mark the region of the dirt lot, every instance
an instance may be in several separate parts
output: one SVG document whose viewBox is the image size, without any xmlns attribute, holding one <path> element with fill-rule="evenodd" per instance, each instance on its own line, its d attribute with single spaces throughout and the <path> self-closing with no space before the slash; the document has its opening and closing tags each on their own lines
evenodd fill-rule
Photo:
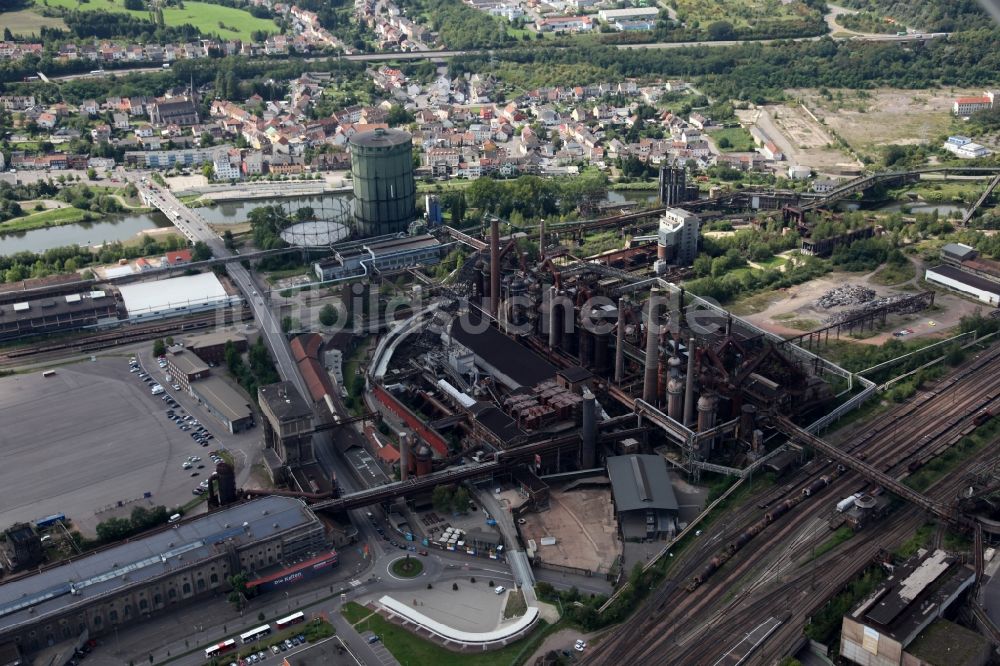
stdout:
<svg viewBox="0 0 1000 666">
<path fill-rule="evenodd" d="M 862 166 L 856 159 L 835 147 L 836 141 L 824 127 L 818 123 L 800 106 L 790 105 L 768 105 L 755 110 L 741 113 L 741 120 L 752 122 L 770 137 L 784 153 L 789 164 L 808 165 L 818 172 L 836 175 L 851 175 L 857 172 Z"/>
<path fill-rule="evenodd" d="M 525 539 L 534 539 L 544 562 L 602 572 L 607 572 L 621 551 L 621 544 L 618 539 L 610 486 L 605 489 L 587 488 L 568 491 L 551 491 L 549 511 L 525 515 L 526 523 L 521 530 Z M 556 536 L 557 544 L 550 546 L 540 546 L 540 539 L 544 536 Z"/>
<path fill-rule="evenodd" d="M 767 300 L 759 299 L 751 304 L 743 304 L 756 312 L 742 315 L 745 319 L 762 328 L 783 336 L 792 336 L 824 326 L 830 317 L 837 312 L 857 306 L 837 307 L 826 309 L 816 306 L 816 300 L 829 290 L 846 284 L 866 286 L 874 290 L 879 297 L 916 292 L 917 288 L 912 282 L 890 287 L 876 284 L 870 280 L 872 274 L 844 273 L 833 273 L 801 285 L 771 293 Z M 961 317 L 971 314 L 978 308 L 988 308 L 951 293 L 938 292 L 935 298 L 935 305 L 932 310 L 910 315 L 889 315 L 886 329 L 875 335 L 857 340 L 861 344 L 879 345 L 891 338 L 894 331 L 904 328 L 914 331 L 906 338 L 941 335 L 958 324 Z"/>
<path fill-rule="evenodd" d="M 926 144 L 961 128 L 950 112 L 954 97 L 983 94 L 979 89 L 944 89 L 915 91 L 892 89 L 880 89 L 868 91 L 830 90 L 831 100 L 821 96 L 816 89 L 788 90 L 797 97 L 823 122 L 859 153 L 874 157 L 881 146 L 892 144 Z"/>
</svg>

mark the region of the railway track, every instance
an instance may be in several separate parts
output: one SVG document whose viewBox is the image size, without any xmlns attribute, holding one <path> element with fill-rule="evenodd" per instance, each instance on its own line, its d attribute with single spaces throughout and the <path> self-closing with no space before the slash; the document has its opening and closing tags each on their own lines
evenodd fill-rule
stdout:
<svg viewBox="0 0 1000 666">
<path fill-rule="evenodd" d="M 43 361 L 75 353 L 91 353 L 121 345 L 150 340 L 166 336 L 201 330 L 220 325 L 228 325 L 253 319 L 252 311 L 245 308 L 213 312 L 184 318 L 153 322 L 148 324 L 131 326 L 126 325 L 116 329 L 73 338 L 46 345 L 29 345 L 8 350 L 0 354 L 0 367 Z"/>
<path fill-rule="evenodd" d="M 857 489 L 867 489 L 872 485 L 854 473 L 846 473 L 823 489 L 813 500 L 761 532 L 749 550 L 740 551 L 698 590 L 688 594 L 683 585 L 716 551 L 739 534 L 729 526 L 745 527 L 760 518 L 760 507 L 800 491 L 817 477 L 835 468 L 813 460 L 812 469 L 803 468 L 792 482 L 764 494 L 758 503 L 748 502 L 728 519 L 721 533 L 689 549 L 679 558 L 669 579 L 645 602 L 634 617 L 646 617 L 644 621 L 627 623 L 588 654 L 586 663 L 604 663 L 607 659 L 634 661 L 638 663 L 715 663 L 705 655 L 714 654 L 716 660 L 722 653 L 716 641 L 705 641 L 688 651 L 680 641 L 696 642 L 708 620 L 737 625 L 742 617 L 760 623 L 764 611 L 788 606 L 775 603 L 774 587 L 793 597 L 803 578 L 822 570 L 822 580 L 833 579 L 805 595 L 810 604 L 827 598 L 855 574 L 859 564 L 869 563 L 879 548 L 910 535 L 923 519 L 920 511 L 910 506 L 897 512 L 878 527 L 884 539 L 852 539 L 844 549 L 852 566 L 831 569 L 828 555 L 800 567 L 782 566 L 782 547 L 830 508 L 831 502 Z M 978 410 L 993 404 L 1000 392 L 1000 348 L 984 351 L 929 390 L 867 424 L 854 428 L 841 448 L 896 476 L 905 476 L 972 430 L 971 419 Z M 961 472 L 948 484 L 936 484 L 934 495 L 950 502 L 961 483 Z M 790 582 L 776 586 L 760 580 L 761 574 L 780 579 L 785 574 Z M 704 615 L 719 606 L 733 610 L 731 614 Z M 688 652 L 691 659 L 678 660 L 678 652 Z M 801 636 L 802 623 L 794 623 L 796 636 Z M 788 646 L 788 642 L 778 643 L 772 635 L 770 644 Z M 737 630 L 716 635 L 737 636 Z M 787 633 L 784 624 L 774 635 Z M 751 609 L 741 611 L 746 603 Z"/>
</svg>

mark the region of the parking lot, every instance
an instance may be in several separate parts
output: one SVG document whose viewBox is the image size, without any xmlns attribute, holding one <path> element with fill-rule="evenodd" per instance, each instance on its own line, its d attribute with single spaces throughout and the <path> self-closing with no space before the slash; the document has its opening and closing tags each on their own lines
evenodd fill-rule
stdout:
<svg viewBox="0 0 1000 666">
<path fill-rule="evenodd" d="M 196 418 L 214 437 L 201 447 L 190 435 L 196 425 L 184 431 L 166 415 L 169 407 L 161 396 L 151 396 L 150 386 L 138 378 L 139 372 L 130 372 L 127 355 L 64 366 L 47 378 L 41 372 L 0 378 L 0 450 L 6 463 L 0 487 L 1 522 L 32 521 L 50 514 L 65 513 L 83 533 L 93 535 L 97 523 L 110 517 L 128 515 L 134 506 L 164 505 L 170 508 L 193 500 L 193 489 L 214 471 L 209 452 L 224 447 L 232 452 L 236 464 L 238 484 L 246 477 L 253 454 L 259 453 L 261 433 L 258 427 L 234 437 L 189 397 L 168 387 L 167 392 L 179 402 L 174 414 Z M 186 470 L 181 466 L 191 455 L 201 457 Z M 156 364 L 143 358 L 144 370 L 151 364 Z M 163 381 L 162 371 L 156 378 Z"/>
</svg>

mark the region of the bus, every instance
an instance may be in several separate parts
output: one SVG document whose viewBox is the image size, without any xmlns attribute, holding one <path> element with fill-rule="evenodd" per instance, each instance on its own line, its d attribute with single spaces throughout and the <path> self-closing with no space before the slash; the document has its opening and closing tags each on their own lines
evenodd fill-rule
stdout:
<svg viewBox="0 0 1000 666">
<path fill-rule="evenodd" d="M 209 660 L 232 650 L 236 649 L 237 645 L 236 641 L 233 639 L 227 639 L 227 640 L 205 649 L 205 659 Z"/>
<path fill-rule="evenodd" d="M 240 635 L 240 639 L 243 644 L 251 643 L 256 641 L 271 633 L 271 628 L 269 624 L 265 624 Z"/>
<path fill-rule="evenodd" d="M 290 626 L 305 621 L 305 616 L 303 612 L 296 612 L 296 613 L 276 621 L 276 625 L 278 629 L 284 629 Z"/>
</svg>

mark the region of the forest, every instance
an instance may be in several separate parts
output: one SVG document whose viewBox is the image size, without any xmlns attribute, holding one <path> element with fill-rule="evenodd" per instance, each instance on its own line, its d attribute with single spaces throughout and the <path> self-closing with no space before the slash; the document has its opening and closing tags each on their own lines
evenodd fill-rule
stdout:
<svg viewBox="0 0 1000 666">
<path fill-rule="evenodd" d="M 891 18 L 897 22 L 919 31 L 930 32 L 948 32 L 979 29 L 989 25 L 989 19 L 976 0 L 923 0 L 916 2 L 909 0 L 844 0 L 843 5 L 850 8 L 865 10 L 879 16 Z"/>
<path fill-rule="evenodd" d="M 934 86 L 986 86 L 995 83 L 1000 66 L 1000 52 L 995 47 L 1000 31 L 990 27 L 910 46 L 858 41 L 838 41 L 828 38 L 811 41 L 743 44 L 729 47 L 693 47 L 671 51 L 668 59 L 657 49 L 623 50 L 608 46 L 539 49 L 519 48 L 493 53 L 496 73 L 511 85 L 526 89 L 550 85 L 579 85 L 630 78 L 670 78 L 699 79 L 699 89 L 713 97 L 748 100 L 759 103 L 784 97 L 784 89 L 821 87 L 862 89 L 886 86 L 916 89 Z M 490 63 L 489 56 L 475 55 L 453 63 L 455 73 L 485 71 Z"/>
</svg>

